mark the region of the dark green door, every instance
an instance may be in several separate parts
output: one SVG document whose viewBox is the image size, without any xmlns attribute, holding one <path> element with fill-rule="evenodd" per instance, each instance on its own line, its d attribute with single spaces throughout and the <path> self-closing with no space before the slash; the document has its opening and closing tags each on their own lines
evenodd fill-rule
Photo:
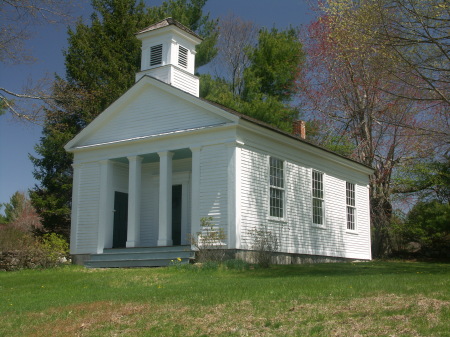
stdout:
<svg viewBox="0 0 450 337">
<path fill-rule="evenodd" d="M 173 185 L 172 188 L 172 235 L 173 245 L 181 245 L 181 230 L 182 208 L 182 185 Z"/>
<path fill-rule="evenodd" d="M 122 248 L 126 247 L 127 233 L 128 204 L 128 194 L 120 192 L 115 192 L 114 207 L 114 214 L 113 237 L 113 248 Z"/>
</svg>

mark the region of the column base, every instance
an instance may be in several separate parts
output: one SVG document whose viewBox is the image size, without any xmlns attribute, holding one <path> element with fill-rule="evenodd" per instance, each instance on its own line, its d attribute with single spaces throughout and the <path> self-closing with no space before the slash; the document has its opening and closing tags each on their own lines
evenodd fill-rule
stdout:
<svg viewBox="0 0 450 337">
<path fill-rule="evenodd" d="M 173 240 L 158 240 L 157 243 L 158 246 L 172 246 L 173 244 Z"/>
<path fill-rule="evenodd" d="M 133 248 L 138 246 L 138 242 L 134 241 L 127 241 L 126 243 L 126 247 L 129 248 Z"/>
</svg>

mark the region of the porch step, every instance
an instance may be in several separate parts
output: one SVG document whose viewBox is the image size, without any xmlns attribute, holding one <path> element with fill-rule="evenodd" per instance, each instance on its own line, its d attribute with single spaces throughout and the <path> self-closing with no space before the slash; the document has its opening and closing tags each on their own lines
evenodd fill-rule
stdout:
<svg viewBox="0 0 450 337">
<path fill-rule="evenodd" d="M 103 254 L 91 254 L 90 259 L 83 264 L 89 268 L 104 268 L 127 267 L 149 267 L 168 266 L 171 262 L 181 258 L 180 264 L 185 264 L 189 263 L 189 260 L 194 258 L 194 252 L 190 250 L 190 246 L 169 246 L 167 247 L 149 247 L 110 249 L 105 249 Z"/>
</svg>

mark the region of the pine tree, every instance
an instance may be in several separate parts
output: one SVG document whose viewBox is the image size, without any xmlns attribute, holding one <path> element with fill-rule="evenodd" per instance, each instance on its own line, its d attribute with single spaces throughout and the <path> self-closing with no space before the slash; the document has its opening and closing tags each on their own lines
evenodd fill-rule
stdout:
<svg viewBox="0 0 450 337">
<path fill-rule="evenodd" d="M 72 179 L 72 155 L 65 152 L 64 145 L 86 126 L 93 119 L 134 84 L 135 73 L 139 71 L 140 63 L 140 44 L 133 34 L 147 26 L 167 17 L 172 17 L 193 30 L 206 37 L 199 50 L 201 65 L 208 62 L 214 56 L 215 24 L 202 10 L 207 0 L 168 0 L 158 7 L 145 7 L 142 1 L 128 0 L 92 0 L 94 11 L 91 17 L 91 25 L 86 25 L 80 20 L 74 29 L 68 29 L 68 48 L 65 52 L 66 80 L 59 79 L 55 82 L 54 95 L 57 99 L 53 107 L 46 111 L 46 119 L 40 143 L 35 147 L 38 157 L 30 156 L 35 168 L 34 175 L 39 182 L 30 192 L 32 203 L 42 218 L 43 226 L 47 229 L 68 236 L 70 231 L 70 218 Z"/>
</svg>

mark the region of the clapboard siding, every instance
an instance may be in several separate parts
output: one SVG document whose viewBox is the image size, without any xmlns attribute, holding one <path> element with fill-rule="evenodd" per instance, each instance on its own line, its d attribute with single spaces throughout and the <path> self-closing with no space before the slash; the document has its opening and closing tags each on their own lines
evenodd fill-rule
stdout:
<svg viewBox="0 0 450 337">
<path fill-rule="evenodd" d="M 104 125 L 93 134 L 80 142 L 80 145 L 90 145 L 158 134 L 219 124 L 227 121 L 223 118 L 212 114 L 189 103 L 174 98 L 158 88 L 152 88 L 144 92 L 138 93 L 134 100 L 117 113 L 111 113 L 111 115 Z"/>
<path fill-rule="evenodd" d="M 357 223 L 361 225 L 359 231 L 352 233 L 346 230 L 346 181 L 340 177 L 334 176 L 332 168 L 328 171 L 321 170 L 324 174 L 325 223 L 323 227 L 312 226 L 312 206 L 311 177 L 313 168 L 304 166 L 290 161 L 285 161 L 285 189 L 286 213 L 284 219 L 274 220 L 269 217 L 269 175 L 268 161 L 269 154 L 259 152 L 253 149 L 243 149 L 241 157 L 241 226 L 242 248 L 250 248 L 252 239 L 251 230 L 263 224 L 279 238 L 279 248 L 280 252 L 355 258 L 370 258 L 370 236 L 368 202 L 368 192 L 366 186 L 356 185 L 357 211 Z"/>
<path fill-rule="evenodd" d="M 193 95 L 198 96 L 199 90 L 199 82 L 197 78 L 195 76 L 174 67 L 172 71 L 173 71 L 173 81 L 172 85 Z"/>
<path fill-rule="evenodd" d="M 78 210 L 77 243 L 77 253 L 95 253 L 97 248 L 98 227 L 99 211 L 100 188 L 99 184 L 100 180 L 100 165 L 97 163 L 86 163 L 81 166 L 80 179 L 79 185 Z"/>
<path fill-rule="evenodd" d="M 228 205 L 227 207 L 228 197 L 227 195 L 228 191 L 227 186 L 228 178 L 227 171 L 228 167 L 227 158 L 227 147 L 223 144 L 203 147 L 200 154 L 200 217 L 213 217 L 214 224 L 221 226 L 227 233 L 227 229 Z"/>
</svg>

